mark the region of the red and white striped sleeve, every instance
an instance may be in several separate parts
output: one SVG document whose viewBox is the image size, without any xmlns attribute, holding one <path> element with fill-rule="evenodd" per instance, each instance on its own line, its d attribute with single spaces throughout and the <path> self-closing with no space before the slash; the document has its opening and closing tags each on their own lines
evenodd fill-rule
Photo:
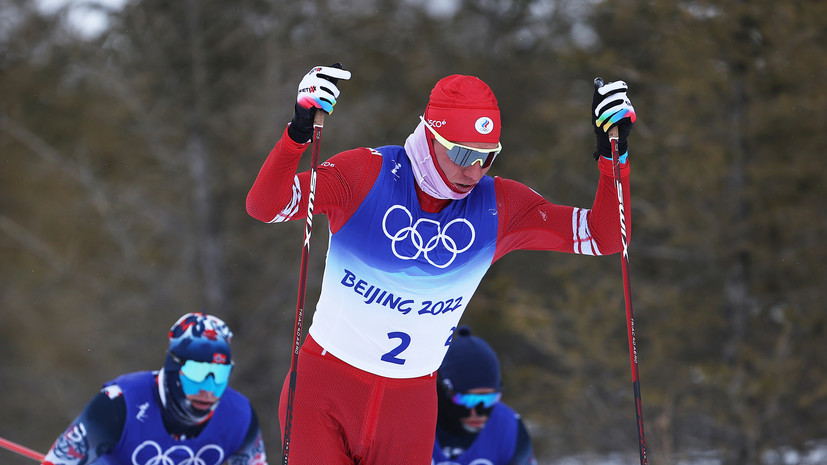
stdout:
<svg viewBox="0 0 827 465">
<path fill-rule="evenodd" d="M 297 172 L 301 155 L 310 144 L 299 144 L 290 139 L 285 130 L 281 138 L 270 152 L 247 196 L 246 205 L 248 214 L 261 221 L 272 223 L 306 218 L 310 178 L 310 171 Z M 337 154 L 318 166 L 314 207 L 316 212 L 327 215 L 331 229 L 335 232 L 353 213 L 370 190 L 381 168 L 382 157 L 366 148 L 359 148 Z"/>
<path fill-rule="evenodd" d="M 619 211 L 611 161 L 600 158 L 598 162 L 600 176 L 594 202 L 590 209 L 553 204 L 527 186 L 515 181 L 496 177 L 495 182 L 499 220 L 498 238 L 494 261 L 514 250 L 550 250 L 590 255 L 606 255 L 620 252 L 622 247 L 619 226 Z M 623 187 L 624 205 L 629 206 L 629 163 L 621 167 L 621 182 Z M 628 206 L 625 210 L 627 232 L 631 236 L 631 218 Z"/>
</svg>

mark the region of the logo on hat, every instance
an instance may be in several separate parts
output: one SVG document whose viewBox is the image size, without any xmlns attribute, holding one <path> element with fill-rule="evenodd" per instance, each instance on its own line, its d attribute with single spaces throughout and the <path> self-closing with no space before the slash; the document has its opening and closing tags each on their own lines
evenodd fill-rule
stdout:
<svg viewBox="0 0 827 465">
<path fill-rule="evenodd" d="M 447 121 L 445 119 L 439 120 L 435 120 L 429 119 L 427 120 L 428 124 L 429 124 L 435 128 L 441 128 L 447 125 Z"/>
<path fill-rule="evenodd" d="M 491 118 L 487 117 L 481 117 L 476 120 L 475 124 L 475 128 L 478 133 L 483 134 L 489 134 L 494 128 L 494 124 Z"/>
</svg>

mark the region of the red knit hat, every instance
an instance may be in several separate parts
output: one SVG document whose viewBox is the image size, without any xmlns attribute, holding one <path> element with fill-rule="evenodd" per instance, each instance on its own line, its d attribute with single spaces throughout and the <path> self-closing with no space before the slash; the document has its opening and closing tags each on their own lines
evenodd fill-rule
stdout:
<svg viewBox="0 0 827 465">
<path fill-rule="evenodd" d="M 425 120 L 442 136 L 452 142 L 475 142 L 498 143 L 500 136 L 500 115 L 497 101 L 490 87 L 477 77 L 461 75 L 451 75 L 438 81 L 431 93 L 429 102 L 424 113 Z"/>
</svg>

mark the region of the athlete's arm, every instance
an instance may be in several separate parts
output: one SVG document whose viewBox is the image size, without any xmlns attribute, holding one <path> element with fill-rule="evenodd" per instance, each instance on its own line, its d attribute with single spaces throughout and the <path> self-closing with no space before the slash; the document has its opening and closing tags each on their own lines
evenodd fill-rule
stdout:
<svg viewBox="0 0 827 465">
<path fill-rule="evenodd" d="M 80 414 L 57 439 L 44 458 L 43 464 L 64 465 L 91 465 L 96 463 L 101 456 L 109 452 L 118 442 L 122 433 L 126 417 L 126 407 L 123 395 L 105 393 L 120 392 L 115 386 L 116 392 L 111 386 L 105 391 L 101 391 L 91 400 Z"/>
<path fill-rule="evenodd" d="M 494 261 L 511 251 L 520 249 L 531 250 L 551 250 L 592 255 L 606 255 L 620 252 L 622 247 L 619 229 L 619 218 L 616 189 L 613 177 L 611 161 L 601 158 L 598 162 L 600 176 L 592 209 L 585 209 L 553 204 L 528 187 L 518 182 L 497 177 L 495 183 L 499 220 L 498 238 Z M 621 167 L 621 177 L 625 206 L 629 206 L 629 163 Z M 625 213 L 627 233 L 631 237 L 631 215 L 627 207 Z"/>
<path fill-rule="evenodd" d="M 536 465 L 537 463 L 533 451 L 531 440 L 527 430 L 521 418 L 518 418 L 518 425 L 517 442 L 515 448 L 515 452 L 511 460 L 505 465 Z"/>
<path fill-rule="evenodd" d="M 310 170 L 296 174 L 301 155 L 310 144 L 297 144 L 285 132 L 267 157 L 247 197 L 246 206 L 250 215 L 264 222 L 282 222 L 306 217 L 310 182 Z M 314 211 L 328 216 L 331 229 L 335 232 L 353 213 L 370 190 L 382 166 L 382 157 L 366 148 L 360 148 L 339 153 L 318 166 L 314 204 Z"/>
<path fill-rule="evenodd" d="M 244 441 L 241 447 L 226 460 L 227 465 L 267 465 L 266 455 L 258 420 L 255 411 L 252 411 L 250 422 Z"/>
</svg>

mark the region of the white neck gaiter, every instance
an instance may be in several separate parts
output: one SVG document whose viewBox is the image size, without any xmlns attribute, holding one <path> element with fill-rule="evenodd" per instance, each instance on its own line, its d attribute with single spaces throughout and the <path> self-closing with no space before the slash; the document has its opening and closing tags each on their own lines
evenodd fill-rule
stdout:
<svg viewBox="0 0 827 465">
<path fill-rule="evenodd" d="M 431 157 L 429 145 L 425 132 L 426 130 L 424 122 L 420 121 L 413 133 L 406 140 L 404 146 L 406 152 L 411 162 L 413 171 L 418 185 L 426 194 L 439 199 L 463 199 L 471 192 L 459 193 L 452 190 L 444 181 L 437 170 L 435 165 L 436 161 Z"/>
</svg>

